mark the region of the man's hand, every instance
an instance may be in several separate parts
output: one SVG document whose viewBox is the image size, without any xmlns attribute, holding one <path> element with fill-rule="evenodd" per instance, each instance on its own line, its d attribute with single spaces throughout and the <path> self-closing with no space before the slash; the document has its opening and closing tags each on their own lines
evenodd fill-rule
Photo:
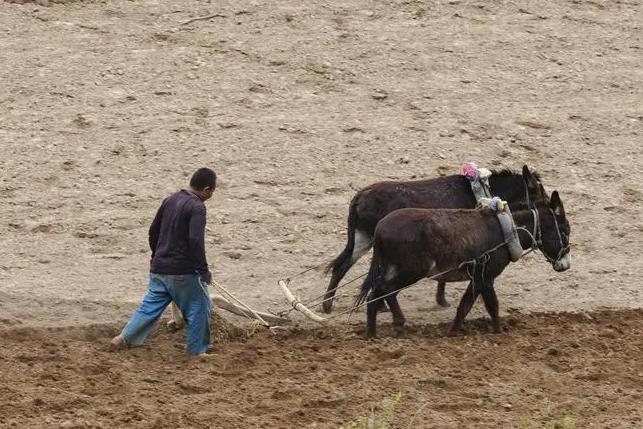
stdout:
<svg viewBox="0 0 643 429">
<path fill-rule="evenodd" d="M 205 273 L 202 273 L 199 275 L 202 282 L 203 282 L 209 285 L 212 283 L 212 275 L 210 271 L 209 271 Z"/>
</svg>

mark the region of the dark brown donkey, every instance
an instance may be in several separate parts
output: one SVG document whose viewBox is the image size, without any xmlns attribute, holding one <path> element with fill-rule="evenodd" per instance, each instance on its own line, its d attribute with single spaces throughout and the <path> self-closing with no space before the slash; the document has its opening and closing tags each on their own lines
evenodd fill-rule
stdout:
<svg viewBox="0 0 643 429">
<path fill-rule="evenodd" d="M 372 247 L 372 239 L 377 223 L 389 213 L 402 208 L 475 208 L 476 202 L 468 180 L 459 174 L 426 180 L 401 182 L 382 182 L 371 185 L 359 191 L 353 198 L 349 207 L 347 241 L 345 248 L 328 266 L 327 271 L 333 271 L 323 302 L 323 311 L 329 314 L 332 310 L 332 302 L 338 284 L 352 266 L 362 256 Z M 526 203 L 527 190 L 531 202 L 548 198 L 540 182 L 539 176 L 525 165 L 522 170 L 522 175 L 508 170 L 493 172 L 489 180 L 491 193 L 508 202 L 513 209 L 518 208 Z M 439 282 L 436 297 L 438 304 L 445 307 L 449 305 L 444 296 L 444 282 Z"/>
<path fill-rule="evenodd" d="M 362 304 L 368 295 L 367 314 L 367 338 L 374 338 L 376 331 L 376 316 L 380 301 L 370 302 L 383 297 L 391 310 L 395 335 L 402 335 L 405 319 L 397 300 L 398 291 L 424 278 L 438 275 L 437 279 L 443 282 L 470 281 L 468 288 L 462 297 L 453 323 L 448 335 L 456 335 L 478 295 L 482 294 L 485 306 L 492 319 L 494 332 L 500 332 L 498 313 L 498 302 L 494 288 L 494 279 L 501 274 L 510 261 L 500 225 L 495 213 L 488 209 L 469 210 L 461 209 L 401 209 L 390 214 L 380 221 L 375 231 L 373 256 L 369 272 L 355 303 Z M 536 209 L 514 211 L 513 216 L 518 229 L 521 246 L 526 249 L 536 246 L 544 255 L 556 271 L 564 271 L 570 268 L 571 262 L 569 241 L 570 229 L 559 194 L 555 190 L 549 202 L 536 202 Z"/>
</svg>

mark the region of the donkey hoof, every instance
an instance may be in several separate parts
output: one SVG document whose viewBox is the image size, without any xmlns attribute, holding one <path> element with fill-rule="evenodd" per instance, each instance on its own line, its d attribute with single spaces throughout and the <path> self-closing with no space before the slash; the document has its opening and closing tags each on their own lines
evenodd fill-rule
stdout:
<svg viewBox="0 0 643 429">
<path fill-rule="evenodd" d="M 405 331 L 403 327 L 395 327 L 393 330 L 393 334 L 395 338 L 400 338 L 404 337 L 405 333 Z"/>
<path fill-rule="evenodd" d="M 437 304 L 441 307 L 447 308 L 450 307 L 450 303 L 448 301 L 444 300 L 439 300 L 438 299 Z"/>
<path fill-rule="evenodd" d="M 322 305 L 322 309 L 325 314 L 330 314 L 332 311 L 332 305 L 333 307 L 332 301 L 324 301 Z"/>
<path fill-rule="evenodd" d="M 449 329 L 446 334 L 447 337 L 455 337 L 459 335 L 459 331 L 451 329 Z"/>
</svg>

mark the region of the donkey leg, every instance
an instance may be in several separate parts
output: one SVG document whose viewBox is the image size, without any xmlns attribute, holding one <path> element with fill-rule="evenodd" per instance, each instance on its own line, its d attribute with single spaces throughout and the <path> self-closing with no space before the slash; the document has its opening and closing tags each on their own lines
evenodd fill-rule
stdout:
<svg viewBox="0 0 643 429">
<path fill-rule="evenodd" d="M 492 320 L 492 327 L 494 333 L 501 333 L 502 331 L 500 324 L 499 315 L 499 308 L 497 296 L 492 282 L 485 284 L 482 290 L 482 294 L 485 307 Z"/>
<path fill-rule="evenodd" d="M 376 338 L 376 324 L 377 314 L 379 306 L 379 300 L 377 301 L 367 303 L 367 322 L 366 337 L 369 341 Z M 380 294 L 373 291 L 368 295 L 368 300 L 371 301 L 377 298 Z"/>
<path fill-rule="evenodd" d="M 331 313 L 333 304 L 333 300 L 336 293 L 337 286 L 349 270 L 372 246 L 372 237 L 356 229 L 354 236 L 354 243 L 351 251 L 349 244 L 333 264 L 331 278 L 322 305 L 322 309 L 326 314 Z"/>
<path fill-rule="evenodd" d="M 397 293 L 386 298 L 385 299 L 391 311 L 393 319 L 393 324 L 394 336 L 399 337 L 404 336 L 404 330 L 405 318 L 397 299 Z"/>
<path fill-rule="evenodd" d="M 445 307 L 449 307 L 450 305 L 446 299 L 445 296 L 445 288 L 446 282 L 442 280 L 440 280 L 439 282 L 438 280 L 438 285 L 436 293 L 436 301 L 439 306 Z"/>
<path fill-rule="evenodd" d="M 470 282 L 460 301 L 456 314 L 456 316 L 450 328 L 447 333 L 447 336 L 456 336 L 461 328 L 463 322 L 466 316 L 470 311 L 475 301 L 480 293 L 480 288 L 474 286 L 473 282 Z"/>
</svg>

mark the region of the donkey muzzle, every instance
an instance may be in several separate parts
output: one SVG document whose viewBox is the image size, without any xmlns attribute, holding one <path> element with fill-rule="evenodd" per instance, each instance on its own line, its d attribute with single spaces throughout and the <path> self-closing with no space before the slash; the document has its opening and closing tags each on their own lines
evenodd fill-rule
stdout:
<svg viewBox="0 0 643 429">
<path fill-rule="evenodd" d="M 556 272 L 562 272 L 567 270 L 571 268 L 571 255 L 568 253 L 562 258 L 558 260 L 553 262 L 553 267 Z"/>
</svg>

